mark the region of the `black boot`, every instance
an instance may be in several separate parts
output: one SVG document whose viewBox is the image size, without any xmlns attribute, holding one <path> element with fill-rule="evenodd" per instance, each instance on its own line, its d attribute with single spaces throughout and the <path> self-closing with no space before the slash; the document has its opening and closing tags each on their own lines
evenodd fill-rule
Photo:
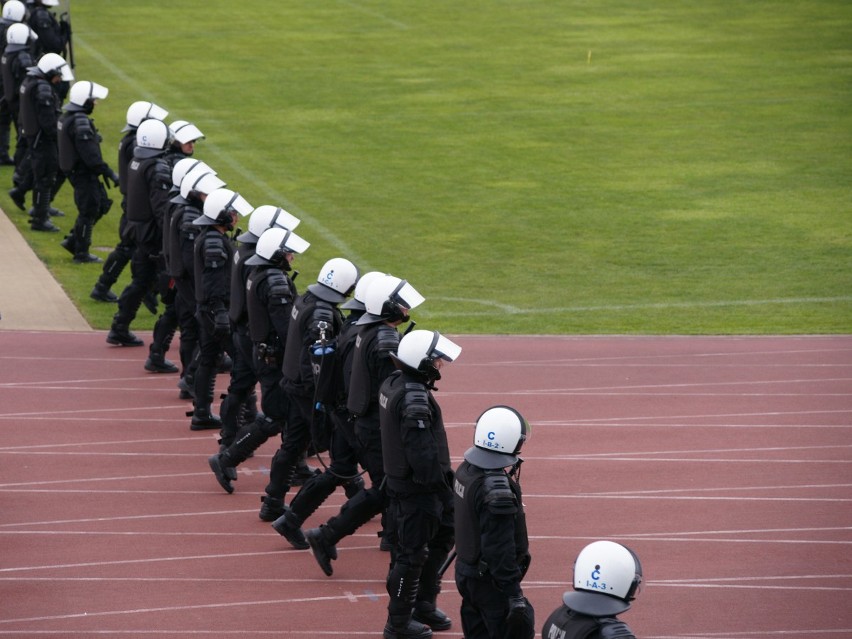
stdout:
<svg viewBox="0 0 852 639">
<path fill-rule="evenodd" d="M 431 630 L 438 631 L 448 630 L 452 624 L 451 619 L 441 610 L 436 605 L 435 601 L 427 601 L 419 600 L 415 602 L 413 615 L 412 617 L 414 621 L 427 625 Z"/>
<path fill-rule="evenodd" d="M 273 522 L 284 514 L 285 507 L 283 498 L 276 498 L 268 495 L 261 496 L 262 505 L 259 512 L 259 517 L 262 521 Z"/>
<path fill-rule="evenodd" d="M 7 192 L 9 196 L 15 205 L 22 211 L 26 210 L 26 203 L 25 201 L 26 191 L 21 189 L 17 185 Z"/>
<path fill-rule="evenodd" d="M 195 396 L 190 429 L 194 431 L 202 430 L 221 429 L 222 423 L 218 416 L 212 413 L 212 403 L 215 385 L 215 372 L 209 366 L 199 365 L 195 374 Z"/>
<path fill-rule="evenodd" d="M 129 347 L 136 347 L 143 346 L 144 342 L 129 330 L 128 326 L 113 323 L 106 339 L 107 343 L 114 345 Z"/>
<path fill-rule="evenodd" d="M 64 238 L 59 244 L 67 251 L 73 255 L 76 255 L 76 240 L 73 231 L 71 233 L 67 234 Z"/>
<path fill-rule="evenodd" d="M 236 468 L 226 451 L 222 453 L 214 455 L 208 458 L 208 463 L 218 482 L 223 489 L 230 494 L 234 492 L 234 488 L 230 482 L 237 480 L 237 475 Z"/>
<path fill-rule="evenodd" d="M 89 297 L 97 301 L 111 303 L 115 303 L 118 301 L 118 297 L 111 291 L 109 287 L 105 287 L 99 282 L 93 287 Z"/>
<path fill-rule="evenodd" d="M 317 562 L 323 571 L 328 576 L 332 576 L 333 572 L 332 561 L 337 560 L 338 556 L 337 550 L 335 545 L 337 540 L 334 530 L 327 524 L 323 524 L 318 528 L 311 529 L 304 533 Z"/>
<path fill-rule="evenodd" d="M 295 549 L 302 550 L 310 547 L 301 528 L 302 521 L 299 518 L 291 509 L 286 506 L 284 508 L 284 514 L 272 523 L 272 527 L 281 535 L 286 538 Z"/>
<path fill-rule="evenodd" d="M 168 374 L 178 373 L 179 371 L 178 367 L 172 362 L 166 358 L 162 352 L 155 352 L 151 349 L 144 365 L 145 370 L 150 372 Z"/>
<path fill-rule="evenodd" d="M 90 220 L 82 218 L 78 218 L 72 231 L 74 254 L 74 262 L 79 264 L 88 263 L 102 263 L 101 258 L 91 254 L 89 251 L 94 224 Z"/>
<path fill-rule="evenodd" d="M 412 616 L 419 587 L 420 568 L 410 566 L 397 562 L 391 569 L 387 578 L 387 590 L 389 595 L 388 612 L 388 618 L 383 635 L 384 639 L 426 639 L 432 636 L 432 631 L 428 626 L 414 620 Z"/>
</svg>

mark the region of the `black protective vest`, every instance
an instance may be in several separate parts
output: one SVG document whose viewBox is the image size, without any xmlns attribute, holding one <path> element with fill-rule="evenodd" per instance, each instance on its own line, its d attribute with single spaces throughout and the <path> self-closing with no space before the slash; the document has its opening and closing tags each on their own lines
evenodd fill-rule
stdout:
<svg viewBox="0 0 852 639">
<path fill-rule="evenodd" d="M 367 415 L 371 407 L 377 405 L 379 389 L 384 379 L 379 371 L 372 370 L 371 366 L 374 362 L 378 350 L 388 353 L 396 352 L 400 338 L 398 330 L 384 323 L 365 325 L 356 336 L 352 361 L 352 365 L 347 402 L 347 407 L 350 413 L 359 416 Z"/>
<path fill-rule="evenodd" d="M 233 262 L 234 247 L 228 237 L 207 225 L 194 242 L 194 275 L 196 302 L 203 305 L 209 302 L 213 298 L 222 299 L 226 308 L 230 298 L 229 291 L 205 291 L 204 270 L 208 262 L 213 263 L 214 255 L 216 265 L 221 260 L 222 276 L 226 286 L 230 283 L 230 273 Z"/>
<path fill-rule="evenodd" d="M 8 48 L 0 59 L 0 71 L 2 72 L 3 86 L 3 95 L 12 112 L 17 114 L 20 95 L 20 86 L 27 68 L 34 65 L 31 55 L 26 49 L 22 49 L 15 51 L 9 51 Z"/>
<path fill-rule="evenodd" d="M 255 254 L 256 244 L 242 243 L 237 248 L 234 255 L 234 262 L 231 273 L 229 316 L 231 321 L 234 325 L 244 325 L 248 320 L 248 313 L 246 301 L 246 286 L 250 268 L 245 265 L 245 260 L 249 258 Z"/>
<path fill-rule="evenodd" d="M 22 135 L 29 137 L 35 137 L 41 129 L 42 125 L 39 115 L 41 110 L 51 110 L 57 114 L 59 107 L 58 100 L 49 82 L 40 76 L 27 75 L 21 85 L 20 90 L 19 119 Z"/>
<path fill-rule="evenodd" d="M 455 541 L 458 558 L 471 565 L 477 565 L 481 557 L 481 534 L 478 511 L 487 507 L 484 503 L 485 491 L 483 485 L 488 474 L 504 474 L 503 470 L 484 470 L 465 461 L 456 470 L 454 483 L 455 503 Z M 515 516 L 515 548 L 518 553 L 528 552 L 528 540 L 520 488 L 516 482 L 510 479 L 509 484 L 517 502 L 518 511 Z M 479 503 L 476 499 L 484 501 Z"/>
<path fill-rule="evenodd" d="M 634 635 L 626 624 L 614 617 L 594 617 L 577 613 L 563 604 L 551 614 L 544 623 L 542 630 L 542 637 L 546 639 L 599 639 L 603 637 L 610 637 L 614 639 L 635 639 Z"/>
<path fill-rule="evenodd" d="M 288 302 L 292 304 L 295 297 L 295 293 L 286 274 L 278 268 L 269 267 L 249 269 L 244 289 L 243 301 L 247 308 L 247 319 L 251 340 L 256 343 L 264 343 L 270 346 L 274 346 L 278 349 L 283 349 L 285 336 L 279 336 L 270 321 L 268 307 L 258 298 L 258 291 L 265 280 L 268 287 L 274 286 L 288 289 L 290 294 Z M 232 304 L 234 298 L 232 289 Z"/>
<path fill-rule="evenodd" d="M 119 143 L 117 165 L 120 191 L 123 195 L 127 195 L 128 171 L 129 165 L 133 158 L 133 152 L 136 145 L 136 128 L 126 133 Z"/>
<path fill-rule="evenodd" d="M 176 278 L 185 278 L 195 271 L 192 263 L 187 263 L 187 259 L 191 259 L 194 253 L 194 241 L 198 234 L 199 228 L 191 222 L 203 213 L 190 203 L 187 204 L 178 205 L 172 213 L 167 232 L 167 240 L 169 244 L 169 276 Z"/>
<path fill-rule="evenodd" d="M 424 488 L 416 486 L 410 479 L 412 472 L 406 458 L 402 432 L 402 417 L 405 413 L 407 404 L 413 395 L 421 397 L 426 392 L 431 424 L 430 429 L 438 449 L 438 458 L 444 472 L 451 470 L 449 449 L 441 411 L 439 406 L 425 384 L 404 376 L 401 371 L 396 371 L 387 378 L 381 388 L 380 411 L 382 451 L 384 470 L 391 488 L 398 490 L 408 489 L 418 492 Z M 409 455 L 417 455 L 418 451 L 409 451 Z"/>
<path fill-rule="evenodd" d="M 143 159 L 133 158 L 128 165 L 127 174 L 127 217 L 128 221 L 139 223 L 146 223 L 153 220 L 155 212 L 153 211 L 149 195 L 149 171 L 157 168 L 165 170 L 162 158 L 158 157 Z M 163 164 L 161 167 L 153 167 L 157 164 Z"/>
<path fill-rule="evenodd" d="M 91 157 L 85 158 L 81 155 L 77 146 L 77 134 L 82 133 L 88 133 L 92 140 L 96 139 L 97 133 L 87 115 L 81 111 L 68 112 L 61 117 L 58 124 L 58 140 L 59 162 L 60 169 L 67 174 L 71 172 L 80 161 L 86 167 L 86 160 L 93 161 L 100 160 L 100 156 L 96 158 Z M 89 156 L 93 155 L 90 149 Z"/>
</svg>

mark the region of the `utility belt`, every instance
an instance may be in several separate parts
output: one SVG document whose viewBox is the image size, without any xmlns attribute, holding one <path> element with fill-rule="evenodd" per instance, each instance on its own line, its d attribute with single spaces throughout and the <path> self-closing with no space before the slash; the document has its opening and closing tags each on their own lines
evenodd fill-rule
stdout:
<svg viewBox="0 0 852 639">
<path fill-rule="evenodd" d="M 489 577 L 489 566 L 484 560 L 480 560 L 476 565 L 470 564 L 457 557 L 456 564 L 456 570 L 461 574 L 468 577 L 472 577 L 481 579 Z"/>
</svg>

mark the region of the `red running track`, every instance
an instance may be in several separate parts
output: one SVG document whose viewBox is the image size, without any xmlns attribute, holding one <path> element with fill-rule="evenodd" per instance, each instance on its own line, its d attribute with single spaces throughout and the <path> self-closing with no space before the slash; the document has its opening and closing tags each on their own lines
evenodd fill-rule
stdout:
<svg viewBox="0 0 852 639">
<path fill-rule="evenodd" d="M 539 628 L 568 587 L 574 555 L 589 541 L 605 537 L 631 545 L 642 559 L 647 583 L 635 606 L 623 616 L 641 638 L 772 639 L 778 637 L 852 637 L 852 552 L 852 336 L 776 337 L 453 337 L 465 348 L 459 360 L 447 369 L 438 391 L 456 463 L 471 441 L 474 419 L 489 405 L 508 402 L 534 424 L 522 475 L 534 561 L 523 587 L 536 608 Z M 242 469 L 233 496 L 221 491 L 205 461 L 217 449 L 214 432 L 190 432 L 173 376 L 146 374 L 142 366 L 147 350 L 107 347 L 103 333 L 0 332 L 0 557 L 0 637 L 379 637 L 385 620 L 387 555 L 378 549 L 375 522 L 341 543 L 333 577 L 324 577 L 309 551 L 296 551 L 256 516 L 274 442 L 267 443 Z M 452 629 L 437 636 L 460 637 L 459 598 L 451 579 L 446 579 L 439 603 L 456 620 Z M 336 494 L 307 524 L 316 525 L 334 513 L 343 500 Z"/>
</svg>

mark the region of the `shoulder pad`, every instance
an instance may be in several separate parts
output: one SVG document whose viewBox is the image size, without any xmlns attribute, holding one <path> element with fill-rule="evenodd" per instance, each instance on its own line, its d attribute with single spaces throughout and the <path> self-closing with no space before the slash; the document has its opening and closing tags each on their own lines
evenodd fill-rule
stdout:
<svg viewBox="0 0 852 639">
<path fill-rule="evenodd" d="M 316 323 L 323 321 L 327 322 L 331 326 L 333 325 L 334 315 L 334 309 L 321 301 L 314 307 L 314 310 L 312 316 L 312 321 Z"/>
<path fill-rule="evenodd" d="M 515 495 L 511 489 L 508 478 L 504 472 L 500 471 L 486 471 L 483 486 L 483 495 L 486 506 L 490 511 L 496 514 L 515 514 L 518 510 L 518 505 Z"/>
<path fill-rule="evenodd" d="M 624 622 L 614 618 L 606 618 L 599 620 L 601 624 L 599 631 L 601 639 L 636 639 L 630 628 Z"/>
<path fill-rule="evenodd" d="M 270 303 L 281 304 L 281 305 L 291 303 L 294 296 L 289 281 L 282 271 L 275 269 L 271 269 L 267 279 L 269 290 Z"/>
<path fill-rule="evenodd" d="M 203 246 L 204 266 L 212 268 L 221 268 L 227 260 L 229 255 L 225 245 L 225 239 L 223 235 L 215 232 L 208 232 L 205 237 Z"/>
<path fill-rule="evenodd" d="M 42 104 L 55 104 L 55 94 L 50 84 L 46 81 L 41 81 L 36 83 L 35 90 L 35 99 Z"/>
<path fill-rule="evenodd" d="M 170 190 L 172 186 L 173 182 L 171 175 L 171 170 L 167 161 L 165 161 L 162 157 L 158 157 L 153 164 L 153 171 L 152 176 L 157 185 L 157 187 L 166 190 Z"/>
<path fill-rule="evenodd" d="M 89 118 L 83 112 L 77 112 L 73 117 L 75 129 L 76 137 L 83 139 L 92 139 L 95 135 L 95 131 Z"/>
<path fill-rule="evenodd" d="M 404 419 L 413 420 L 415 421 L 417 428 L 423 429 L 427 428 L 427 422 L 431 422 L 431 414 L 428 391 L 423 384 L 415 383 L 406 383 L 402 414 Z"/>
<path fill-rule="evenodd" d="M 396 328 L 383 323 L 377 328 L 375 343 L 375 349 L 378 354 L 386 356 L 389 353 L 395 353 L 398 348 L 400 340 L 400 335 Z"/>
</svg>

